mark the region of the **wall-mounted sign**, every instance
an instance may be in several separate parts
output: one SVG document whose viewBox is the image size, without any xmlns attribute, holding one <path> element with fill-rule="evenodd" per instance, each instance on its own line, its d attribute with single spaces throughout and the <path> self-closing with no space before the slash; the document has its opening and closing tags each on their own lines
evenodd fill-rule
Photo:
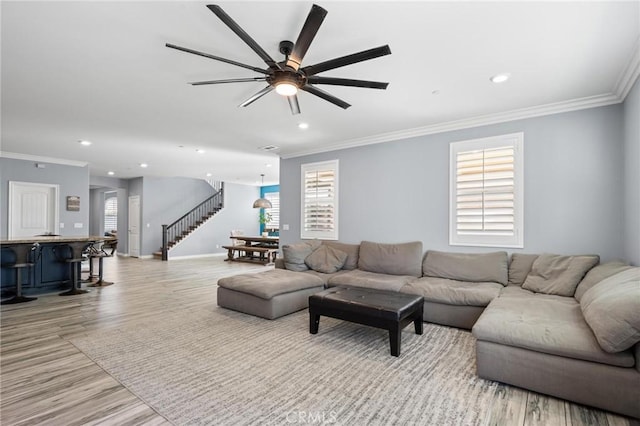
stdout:
<svg viewBox="0 0 640 426">
<path fill-rule="evenodd" d="M 80 211 L 80 197 L 78 196 L 67 196 L 66 201 L 67 201 L 66 208 L 67 211 Z"/>
</svg>

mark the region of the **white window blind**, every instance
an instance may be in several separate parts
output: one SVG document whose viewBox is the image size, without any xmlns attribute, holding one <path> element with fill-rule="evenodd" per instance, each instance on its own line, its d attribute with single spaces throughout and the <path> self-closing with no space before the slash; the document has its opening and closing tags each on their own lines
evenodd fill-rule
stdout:
<svg viewBox="0 0 640 426">
<path fill-rule="evenodd" d="M 271 214 L 271 221 L 264 227 L 267 229 L 279 229 L 279 223 L 280 221 L 279 217 L 280 211 L 279 196 L 279 192 L 267 192 L 264 194 L 264 198 L 270 201 L 272 205 L 272 208 L 266 209 L 265 208 L 265 212 Z"/>
<path fill-rule="evenodd" d="M 451 143 L 450 220 L 450 245 L 457 245 L 509 247 L 523 247 L 523 187 L 522 182 L 523 168 L 522 151 L 523 133 L 514 134 L 461 142 Z"/>
<path fill-rule="evenodd" d="M 104 229 L 104 232 L 109 232 L 117 230 L 117 197 L 111 197 L 106 200 L 105 203 Z"/>
<path fill-rule="evenodd" d="M 321 239 L 338 240 L 338 159 L 326 162 L 306 164 L 301 165 L 302 187 L 301 230 L 301 239 Z"/>
</svg>

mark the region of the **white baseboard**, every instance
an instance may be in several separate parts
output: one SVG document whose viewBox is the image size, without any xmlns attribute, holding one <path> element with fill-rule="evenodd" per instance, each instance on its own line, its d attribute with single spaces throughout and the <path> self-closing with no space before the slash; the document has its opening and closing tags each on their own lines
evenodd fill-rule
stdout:
<svg viewBox="0 0 640 426">
<path fill-rule="evenodd" d="M 194 255 L 174 256 L 169 255 L 169 260 L 174 260 L 193 259 L 199 258 L 218 257 L 226 257 L 227 253 L 225 252 L 223 253 L 211 253 Z"/>
</svg>

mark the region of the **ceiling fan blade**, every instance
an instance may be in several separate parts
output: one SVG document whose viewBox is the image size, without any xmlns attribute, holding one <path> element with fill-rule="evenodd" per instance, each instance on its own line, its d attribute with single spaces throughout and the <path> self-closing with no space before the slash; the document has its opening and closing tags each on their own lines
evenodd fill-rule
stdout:
<svg viewBox="0 0 640 426">
<path fill-rule="evenodd" d="M 204 57 L 223 62 L 241 67 L 255 71 L 264 74 L 268 74 L 267 70 L 237 62 L 237 61 L 230 60 L 191 49 L 167 43 L 166 42 L 166 47 L 193 54 Z"/>
<path fill-rule="evenodd" d="M 242 78 L 232 79 L 216 80 L 204 81 L 194 82 L 188 83 L 194 86 L 203 85 L 219 84 L 228 83 L 246 82 L 261 81 L 266 81 L 267 77 L 254 77 L 252 78 Z"/>
<path fill-rule="evenodd" d="M 328 77 L 311 76 L 307 78 L 307 82 L 311 84 L 321 84 L 334 85 L 345 86 L 358 87 L 378 89 L 386 89 L 389 83 L 383 82 L 370 81 L 349 79 Z"/>
<path fill-rule="evenodd" d="M 256 41 L 254 40 L 218 5 L 207 5 L 208 8 L 237 35 L 253 50 L 258 54 L 269 67 L 281 68 L 280 67 Z"/>
<path fill-rule="evenodd" d="M 239 107 L 246 107 L 260 98 L 273 90 L 273 87 L 269 85 L 252 96 L 239 105 Z"/>
<path fill-rule="evenodd" d="M 332 95 L 316 87 L 309 84 L 306 84 L 300 88 L 300 89 L 308 92 L 315 95 L 336 105 L 344 109 L 348 109 L 351 105 Z"/>
<path fill-rule="evenodd" d="M 293 94 L 295 95 L 287 96 L 287 98 L 288 102 L 293 116 L 294 115 L 300 114 L 300 109 L 298 100 L 297 95 Z"/>
<path fill-rule="evenodd" d="M 329 70 L 360 62 L 391 54 L 389 45 L 379 47 L 333 59 L 317 64 L 302 68 L 302 71 L 308 76 L 310 76 Z"/>
<path fill-rule="evenodd" d="M 322 23 L 327 14 L 326 10 L 319 6 L 314 4 L 311 9 L 296 41 L 293 50 L 287 59 L 286 66 L 290 67 L 297 71 L 307 51 Z"/>
</svg>

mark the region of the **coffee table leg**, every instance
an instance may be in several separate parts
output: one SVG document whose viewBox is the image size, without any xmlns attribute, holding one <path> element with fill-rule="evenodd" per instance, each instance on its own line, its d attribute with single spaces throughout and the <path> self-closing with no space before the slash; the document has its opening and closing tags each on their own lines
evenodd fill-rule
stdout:
<svg viewBox="0 0 640 426">
<path fill-rule="evenodd" d="M 419 317 L 418 315 L 414 321 L 415 334 L 422 335 L 423 333 L 423 319 L 421 314 Z"/>
<path fill-rule="evenodd" d="M 310 333 L 312 334 L 316 334 L 318 333 L 319 325 L 320 315 L 311 312 L 309 313 L 310 327 Z"/>
<path fill-rule="evenodd" d="M 389 330 L 390 347 L 390 351 L 392 356 L 399 356 L 401 347 L 401 333 L 402 331 L 399 323 L 397 325 Z"/>
</svg>

